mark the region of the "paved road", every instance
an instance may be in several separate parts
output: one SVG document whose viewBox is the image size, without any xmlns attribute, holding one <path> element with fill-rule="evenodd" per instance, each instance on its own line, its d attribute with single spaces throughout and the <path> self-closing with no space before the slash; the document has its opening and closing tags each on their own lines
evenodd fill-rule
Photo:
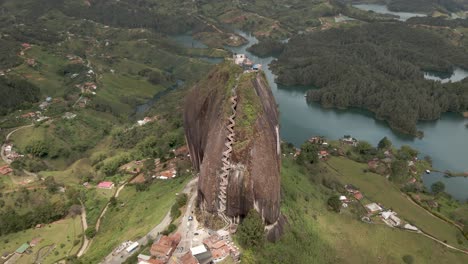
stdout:
<svg viewBox="0 0 468 264">
<path fill-rule="evenodd" d="M 136 241 L 141 245 L 145 245 L 150 242 L 157 238 L 157 236 L 169 226 L 172 220 L 170 216 L 170 212 L 168 212 L 161 222 L 157 225 L 151 230 L 143 237 Z M 112 252 L 100 263 L 107 264 L 121 264 L 135 252 L 129 253 L 125 250 L 114 256 Z M 188 208 L 192 208 L 195 200 L 196 189 L 197 191 L 196 185 L 198 182 L 198 178 L 195 178 L 188 183 L 184 188 L 183 193 L 190 195 L 187 209 Z M 187 210 L 184 216 L 183 222 L 181 226 L 187 226 L 188 213 L 187 212 L 191 213 L 191 210 Z"/>
</svg>

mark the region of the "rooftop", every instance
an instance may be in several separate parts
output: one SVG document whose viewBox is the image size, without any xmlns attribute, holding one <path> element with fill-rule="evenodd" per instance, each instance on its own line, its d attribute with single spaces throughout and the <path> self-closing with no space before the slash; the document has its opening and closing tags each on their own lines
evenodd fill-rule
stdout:
<svg viewBox="0 0 468 264">
<path fill-rule="evenodd" d="M 190 249 L 191 252 L 193 256 L 207 252 L 207 250 L 205 246 L 204 245 L 201 245 L 194 247 Z"/>
</svg>

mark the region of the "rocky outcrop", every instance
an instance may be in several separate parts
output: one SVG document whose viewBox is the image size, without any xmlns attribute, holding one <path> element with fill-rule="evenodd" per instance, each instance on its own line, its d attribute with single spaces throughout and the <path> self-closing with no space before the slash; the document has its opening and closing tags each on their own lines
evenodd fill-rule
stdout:
<svg viewBox="0 0 468 264">
<path fill-rule="evenodd" d="M 193 165 L 199 172 L 198 201 L 199 206 L 203 211 L 215 214 L 223 214 L 235 222 L 247 215 L 249 210 L 254 209 L 260 213 L 266 225 L 275 226 L 283 226 L 279 223 L 280 217 L 280 153 L 277 106 L 271 91 L 262 73 L 242 73 L 241 68 L 230 63 L 224 63 L 209 74 L 206 79 L 196 84 L 188 96 L 185 108 L 184 122 L 187 142 L 189 147 Z M 223 178 L 227 174 L 227 188 L 223 188 Z M 277 228 L 273 233 L 278 233 Z"/>
</svg>

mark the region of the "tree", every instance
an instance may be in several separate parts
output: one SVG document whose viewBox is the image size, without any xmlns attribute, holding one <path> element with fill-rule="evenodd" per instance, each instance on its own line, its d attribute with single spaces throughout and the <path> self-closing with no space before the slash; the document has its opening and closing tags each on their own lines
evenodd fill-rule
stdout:
<svg viewBox="0 0 468 264">
<path fill-rule="evenodd" d="M 318 162 L 319 161 L 318 154 L 319 149 L 318 146 L 312 143 L 308 142 L 305 142 L 301 147 L 301 152 L 297 159 L 298 162 L 304 164 L 314 164 Z"/>
<path fill-rule="evenodd" d="M 329 206 L 336 212 L 340 212 L 341 204 L 341 202 L 338 196 L 336 195 L 334 195 L 329 198 L 327 202 L 328 206 Z"/>
<path fill-rule="evenodd" d="M 436 182 L 431 185 L 431 190 L 434 194 L 438 194 L 444 191 L 445 190 L 445 186 L 443 182 L 439 181 Z"/>
<path fill-rule="evenodd" d="M 411 255 L 404 255 L 402 258 L 403 262 L 406 264 L 412 264 L 414 261 L 414 257 Z"/>
<path fill-rule="evenodd" d="M 25 151 L 35 157 L 43 157 L 47 155 L 49 151 L 49 149 L 45 142 L 43 141 L 35 141 L 30 144 L 26 146 Z"/>
<path fill-rule="evenodd" d="M 406 161 L 404 160 L 396 160 L 392 163 L 391 168 L 392 172 L 391 176 L 391 180 L 395 182 L 400 183 L 404 182 L 407 178 L 408 174 L 408 165 Z"/>
<path fill-rule="evenodd" d="M 418 151 L 414 149 L 407 145 L 403 145 L 398 152 L 398 158 L 404 160 L 409 160 L 417 156 L 419 153 Z"/>
<path fill-rule="evenodd" d="M 365 141 L 360 141 L 356 147 L 356 151 L 360 154 L 362 155 L 366 155 L 370 153 L 368 152 L 373 149 L 373 146 L 369 143 Z"/>
<path fill-rule="evenodd" d="M 50 177 L 45 178 L 44 183 L 46 187 L 49 192 L 54 193 L 58 191 L 59 185 L 55 180 L 53 176 L 48 176 Z"/>
<path fill-rule="evenodd" d="M 265 238 L 264 233 L 264 225 L 261 217 L 259 213 L 255 210 L 251 209 L 244 220 L 239 224 L 238 235 L 239 241 L 241 245 L 247 248 L 254 248 L 262 246 L 264 243 Z"/>
<path fill-rule="evenodd" d="M 378 148 L 381 149 L 388 149 L 392 146 L 392 142 L 386 137 L 385 137 L 381 139 L 378 144 Z"/>
<path fill-rule="evenodd" d="M 94 238 L 92 237 L 96 237 L 95 236 L 97 232 L 95 227 L 94 226 L 90 226 L 86 229 L 85 234 L 88 239 Z"/>
</svg>

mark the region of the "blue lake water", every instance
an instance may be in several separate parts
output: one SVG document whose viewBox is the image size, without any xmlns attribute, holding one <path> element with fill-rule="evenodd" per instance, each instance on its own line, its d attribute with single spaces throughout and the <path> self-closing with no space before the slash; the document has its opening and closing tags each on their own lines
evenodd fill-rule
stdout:
<svg viewBox="0 0 468 264">
<path fill-rule="evenodd" d="M 423 17 L 428 15 L 418 13 L 400 12 L 396 12 L 390 11 L 386 5 L 372 4 L 356 4 L 352 6 L 354 7 L 363 10 L 368 11 L 372 11 L 376 13 L 385 14 L 395 15 L 395 16 L 399 17 L 398 20 L 403 21 L 405 21 L 412 17 Z"/>
</svg>

